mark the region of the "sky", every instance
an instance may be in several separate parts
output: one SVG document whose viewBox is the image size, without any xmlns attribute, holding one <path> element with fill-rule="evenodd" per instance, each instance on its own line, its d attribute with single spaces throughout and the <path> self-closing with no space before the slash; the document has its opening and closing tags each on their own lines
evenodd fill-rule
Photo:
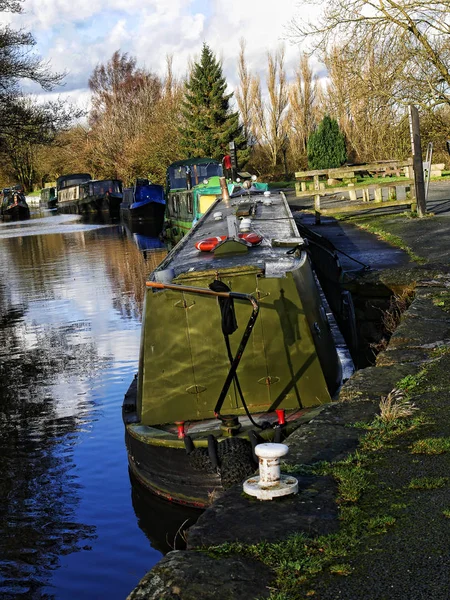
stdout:
<svg viewBox="0 0 450 600">
<path fill-rule="evenodd" d="M 49 96 L 65 98 L 82 108 L 89 108 L 88 80 L 96 65 L 105 64 L 117 49 L 136 58 L 138 67 L 147 69 L 159 75 L 164 76 L 167 55 L 173 55 L 173 68 L 175 76 L 182 77 L 187 73 L 189 63 L 199 58 L 203 43 L 207 43 L 223 64 L 223 71 L 231 91 L 238 85 L 237 63 L 240 38 L 246 40 L 246 58 L 251 72 L 260 74 L 264 82 L 267 63 L 267 51 L 273 52 L 283 43 L 285 48 L 285 63 L 288 78 L 293 78 L 300 51 L 299 47 L 286 39 L 286 27 L 294 16 L 305 18 L 314 9 L 311 5 L 300 9 L 296 0 L 220 0 L 23 0 L 24 11 L 21 15 L 1 14 L 1 20 L 17 29 L 21 28 L 31 33 L 36 41 L 35 53 L 50 64 L 52 71 L 66 72 L 65 85 L 54 90 Z M 23 91 L 42 95 L 40 88 L 26 84 Z M 317 63 L 310 62 L 314 69 Z"/>
</svg>

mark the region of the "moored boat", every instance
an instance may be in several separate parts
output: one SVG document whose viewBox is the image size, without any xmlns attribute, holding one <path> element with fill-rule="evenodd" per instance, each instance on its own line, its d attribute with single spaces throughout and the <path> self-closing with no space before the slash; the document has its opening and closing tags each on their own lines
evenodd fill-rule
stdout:
<svg viewBox="0 0 450 600">
<path fill-rule="evenodd" d="M 145 299 L 138 373 L 124 399 L 123 416 L 130 470 L 145 486 L 156 494 L 182 504 L 205 507 L 226 488 L 252 474 L 255 469 L 254 446 L 261 441 L 279 441 L 306 421 L 334 396 L 341 383 L 342 369 L 323 302 L 301 237 L 283 194 L 240 190 L 229 198 L 226 182 L 221 178 L 222 197 L 215 200 L 198 222 L 171 251 L 149 278 Z M 202 251 L 202 242 L 215 238 L 217 243 Z"/>
<path fill-rule="evenodd" d="M 10 188 L 5 188 L 2 193 L 1 212 L 3 219 L 8 219 L 16 221 L 19 220 L 26 220 L 30 218 L 30 210 L 23 192 L 23 188 L 21 185 L 17 185 Z"/>
<path fill-rule="evenodd" d="M 56 182 L 57 196 L 57 206 L 59 211 L 65 213 L 79 213 L 79 204 L 81 185 L 91 180 L 91 175 L 87 173 L 76 173 L 74 174 L 69 174 L 58 177 Z"/>
<path fill-rule="evenodd" d="M 112 217 L 118 217 L 120 213 L 120 206 L 123 198 L 122 189 L 122 181 L 114 179 L 106 179 L 104 180 L 90 180 L 81 184 L 78 202 L 78 206 L 79 212 L 86 213 L 98 213 L 103 212 Z"/>
<path fill-rule="evenodd" d="M 41 209 L 45 209 L 54 210 L 57 208 L 57 199 L 56 186 L 52 185 L 41 189 L 40 194 L 40 198 L 39 205 Z"/>
<path fill-rule="evenodd" d="M 159 234 L 162 229 L 166 204 L 164 191 L 164 187 L 160 185 L 151 183 L 148 179 L 142 178 L 138 178 L 133 187 L 124 189 L 123 200 L 120 206 L 121 215 L 126 219 L 134 221 L 143 221 L 153 224 L 153 229 L 157 228 Z"/>
<path fill-rule="evenodd" d="M 164 226 L 164 235 L 169 242 L 176 243 L 184 236 L 222 193 L 219 179 L 223 176 L 223 168 L 221 163 L 211 158 L 192 158 L 174 162 L 167 168 L 166 179 L 166 189 L 167 203 L 166 218 Z M 235 182 L 232 178 L 226 180 L 228 194 L 240 189 L 246 181 L 254 191 L 265 191 L 269 188 L 266 183 L 257 182 L 256 178 L 247 173 L 240 173 Z"/>
</svg>

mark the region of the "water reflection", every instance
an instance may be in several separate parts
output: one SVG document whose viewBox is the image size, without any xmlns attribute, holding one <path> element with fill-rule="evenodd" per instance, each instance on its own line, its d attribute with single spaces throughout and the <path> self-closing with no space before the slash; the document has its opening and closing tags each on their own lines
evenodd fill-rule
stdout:
<svg viewBox="0 0 450 600">
<path fill-rule="evenodd" d="M 53 396 L 52 390 L 58 371 L 55 356 L 70 363 L 72 370 L 81 370 L 86 363 L 101 365 L 93 346 L 83 348 L 82 360 L 64 351 L 64 332 L 38 335 L 26 323 L 27 303 L 15 304 L 12 293 L 0 286 L 0 313 L 1 317 L 0 340 L 0 414 L 1 418 L 0 467 L 2 482 L 0 489 L 0 520 L 1 526 L 0 547 L 2 583 L 1 588 L 3 598 L 32 597 L 48 578 L 50 573 L 58 564 L 60 556 L 79 549 L 95 537 L 95 526 L 77 522 L 74 509 L 79 500 L 79 486 L 70 473 L 74 466 L 71 454 L 71 441 L 76 431 L 83 425 L 90 411 L 89 400 L 75 398 L 76 406 L 60 411 L 65 398 Z"/>
<path fill-rule="evenodd" d="M 186 548 L 185 531 L 196 522 L 202 511 L 197 509 L 182 506 L 168 502 L 149 492 L 130 474 L 133 507 L 135 511 L 139 526 L 150 541 L 153 548 L 164 554 L 172 550 L 182 550 Z"/>
<path fill-rule="evenodd" d="M 119 224 L 83 222 L 73 215 L 54 215 L 20 224 L 0 223 L 0 434 L 0 597 L 5 598 L 96 598 L 123 599 L 164 552 L 163 545 L 156 542 L 153 527 L 164 521 L 158 509 L 147 505 L 141 494 L 131 502 L 121 411 L 122 398 L 137 368 L 142 307 L 146 278 L 167 252 L 155 239 L 142 249 L 134 235 Z M 168 541 L 180 525 L 168 517 Z"/>
</svg>

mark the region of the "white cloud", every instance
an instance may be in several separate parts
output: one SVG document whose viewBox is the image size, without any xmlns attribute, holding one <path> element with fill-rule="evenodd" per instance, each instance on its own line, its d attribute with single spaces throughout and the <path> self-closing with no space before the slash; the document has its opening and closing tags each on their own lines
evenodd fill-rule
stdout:
<svg viewBox="0 0 450 600">
<path fill-rule="evenodd" d="M 287 25 L 295 14 L 296 4 L 291 0 L 278 0 L 277 5 L 259 0 L 189 0 L 86 0 L 26 0 L 24 6 L 25 14 L 10 16 L 14 27 L 21 27 L 33 33 L 37 42 L 36 50 L 44 60 L 49 60 L 53 71 L 67 71 L 66 84 L 60 91 L 75 102 L 85 101 L 88 94 L 88 80 L 95 66 L 108 61 L 116 49 L 137 58 L 137 65 L 164 75 L 166 55 L 173 55 L 174 74 L 182 78 L 187 72 L 189 62 L 200 55 L 203 42 L 207 43 L 216 55 L 223 59 L 224 73 L 231 89 L 238 85 L 237 62 L 240 38 L 246 39 L 246 54 L 249 68 L 264 77 L 267 63 L 267 52 L 275 50 L 282 42 L 285 46 L 288 77 L 292 76 L 299 57 L 299 48 L 285 40 Z"/>
</svg>

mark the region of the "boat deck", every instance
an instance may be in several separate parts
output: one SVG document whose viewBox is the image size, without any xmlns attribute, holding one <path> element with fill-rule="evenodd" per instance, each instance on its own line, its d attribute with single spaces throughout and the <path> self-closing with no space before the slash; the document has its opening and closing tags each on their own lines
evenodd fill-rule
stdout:
<svg viewBox="0 0 450 600">
<path fill-rule="evenodd" d="M 249 253 L 242 253 L 217 255 L 213 252 L 203 252 L 194 247 L 196 243 L 207 238 L 219 236 L 237 237 L 239 233 L 239 216 L 252 219 L 248 230 L 263 237 L 260 245 L 250 247 L 252 266 L 259 266 L 266 269 L 271 267 L 272 276 L 282 276 L 286 270 L 283 265 L 289 268 L 292 264 L 293 256 L 286 254 L 289 249 L 305 243 L 299 234 L 297 227 L 285 197 L 283 193 L 271 193 L 270 196 L 255 192 L 231 197 L 228 202 L 219 198 L 192 229 L 175 247 L 168 255 L 155 272 L 155 279 L 158 272 L 169 268 L 174 270 L 174 276 L 187 272 L 230 268 L 244 264 L 249 264 Z M 250 215 L 241 214 L 249 211 Z M 221 213 L 220 219 L 217 213 Z"/>
</svg>

